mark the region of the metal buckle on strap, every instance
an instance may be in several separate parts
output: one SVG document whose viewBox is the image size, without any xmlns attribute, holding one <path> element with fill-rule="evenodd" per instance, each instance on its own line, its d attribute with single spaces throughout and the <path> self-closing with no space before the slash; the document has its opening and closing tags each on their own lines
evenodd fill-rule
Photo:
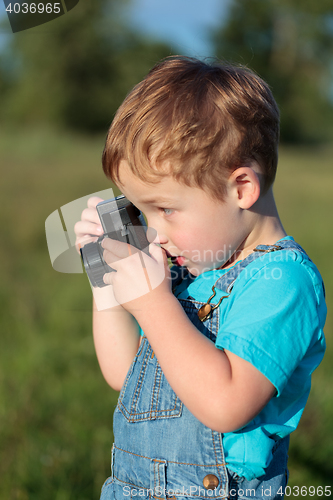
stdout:
<svg viewBox="0 0 333 500">
<path fill-rule="evenodd" d="M 219 300 L 217 304 L 213 306 L 210 305 L 210 302 L 216 294 L 215 285 L 213 285 L 212 289 L 213 293 L 209 298 L 206 303 L 202 306 L 200 308 L 197 313 L 199 318 L 201 322 L 203 322 L 210 318 L 212 311 L 213 311 L 219 307 L 223 299 L 229 297 L 229 295 L 222 296 Z"/>
<path fill-rule="evenodd" d="M 252 250 L 255 251 L 266 253 L 272 252 L 280 250 L 282 250 L 282 247 L 278 245 L 273 245 L 267 249 L 260 249 L 256 247 L 256 248 Z"/>
</svg>

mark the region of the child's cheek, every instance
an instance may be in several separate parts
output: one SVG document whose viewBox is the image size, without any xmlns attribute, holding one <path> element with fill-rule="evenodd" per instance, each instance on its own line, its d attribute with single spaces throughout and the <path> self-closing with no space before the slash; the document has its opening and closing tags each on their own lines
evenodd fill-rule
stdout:
<svg viewBox="0 0 333 500">
<path fill-rule="evenodd" d="M 184 234 L 184 230 L 183 232 L 178 234 L 174 241 L 175 244 L 178 248 L 180 250 L 185 254 L 192 254 L 193 252 L 198 253 L 199 250 L 200 234 L 195 235 L 195 234 L 186 231 L 186 234 Z"/>
</svg>

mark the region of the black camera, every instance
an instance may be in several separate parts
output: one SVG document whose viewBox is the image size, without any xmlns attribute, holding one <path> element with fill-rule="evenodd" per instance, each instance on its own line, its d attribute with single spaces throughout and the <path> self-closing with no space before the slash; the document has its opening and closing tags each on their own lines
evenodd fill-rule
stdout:
<svg viewBox="0 0 333 500">
<path fill-rule="evenodd" d="M 127 243 L 143 251 L 148 254 L 149 243 L 146 236 L 147 227 L 143 216 L 140 210 L 131 203 L 123 194 L 115 198 L 101 202 L 96 207 L 104 233 L 96 242 L 89 243 L 80 249 L 82 260 L 87 274 L 92 286 L 101 288 L 107 286 L 103 280 L 104 274 L 114 271 L 105 261 L 103 257 L 103 250 L 101 243 L 105 237 Z"/>
</svg>

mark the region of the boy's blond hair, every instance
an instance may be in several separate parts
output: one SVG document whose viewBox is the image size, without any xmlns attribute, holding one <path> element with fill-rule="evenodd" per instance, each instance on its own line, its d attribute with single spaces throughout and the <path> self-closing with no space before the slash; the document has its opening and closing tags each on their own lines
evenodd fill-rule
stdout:
<svg viewBox="0 0 333 500">
<path fill-rule="evenodd" d="M 277 163 L 279 132 L 279 113 L 277 105 L 267 84 L 249 69 L 225 64 L 209 64 L 189 57 L 169 57 L 157 64 L 141 82 L 127 96 L 117 112 L 109 130 L 103 154 L 103 170 L 116 183 L 119 178 L 119 165 L 121 160 L 126 160 L 133 173 L 146 182 L 155 182 L 165 175 L 171 175 L 178 181 L 205 189 L 216 199 L 223 200 L 226 180 L 232 171 L 239 167 L 248 165 L 254 160 L 260 165 L 263 176 L 263 191 L 267 190 L 274 181 Z"/>
</svg>

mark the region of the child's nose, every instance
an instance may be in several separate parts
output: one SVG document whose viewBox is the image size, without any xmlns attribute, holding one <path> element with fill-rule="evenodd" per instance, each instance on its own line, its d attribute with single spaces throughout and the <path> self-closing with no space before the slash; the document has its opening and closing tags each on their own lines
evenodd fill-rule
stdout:
<svg viewBox="0 0 333 500">
<path fill-rule="evenodd" d="M 148 227 L 146 234 L 147 238 L 149 242 L 150 243 L 154 242 L 158 243 L 163 244 L 167 243 L 168 239 L 167 239 L 166 235 L 160 234 L 158 234 L 156 230 L 152 227 Z"/>
</svg>

